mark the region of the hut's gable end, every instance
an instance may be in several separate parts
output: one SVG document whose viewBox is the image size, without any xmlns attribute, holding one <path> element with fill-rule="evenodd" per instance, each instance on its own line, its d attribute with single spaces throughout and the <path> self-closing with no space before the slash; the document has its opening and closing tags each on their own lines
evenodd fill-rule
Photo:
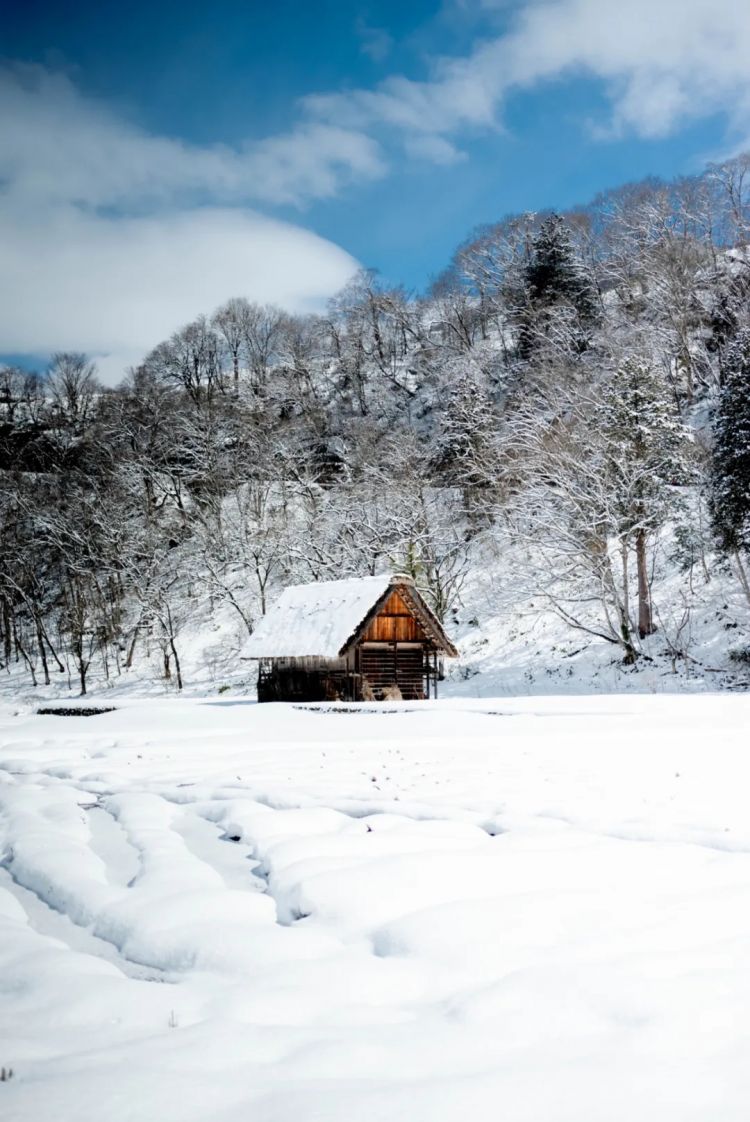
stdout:
<svg viewBox="0 0 750 1122">
<path fill-rule="evenodd" d="M 400 582 L 390 586 L 343 648 L 342 653 L 355 645 L 367 642 L 417 642 L 455 658 L 458 652 L 435 615 L 427 605 L 412 583 Z"/>
<path fill-rule="evenodd" d="M 427 637 L 424 629 L 398 590 L 392 590 L 360 638 L 360 642 L 427 642 Z"/>
</svg>

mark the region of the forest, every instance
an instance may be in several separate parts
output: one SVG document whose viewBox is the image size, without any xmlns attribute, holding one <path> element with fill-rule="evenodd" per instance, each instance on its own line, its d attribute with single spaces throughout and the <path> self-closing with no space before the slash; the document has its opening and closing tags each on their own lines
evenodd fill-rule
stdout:
<svg viewBox="0 0 750 1122">
<path fill-rule="evenodd" d="M 219 607 L 234 618 L 239 645 L 285 583 L 393 570 L 410 573 L 442 621 L 461 621 L 467 582 L 497 564 L 513 597 L 608 645 L 622 665 L 639 667 L 655 634 L 674 661 L 690 659 L 691 593 L 696 582 L 731 581 L 745 606 L 726 634 L 736 664 L 750 661 L 750 480 L 750 156 L 742 155 L 675 182 L 644 181 L 613 190 L 570 212 L 515 215 L 472 232 L 425 295 L 415 296 L 362 270 L 320 315 L 293 315 L 237 297 L 173 332 L 113 389 L 98 384 L 95 363 L 82 353 L 57 353 L 40 373 L 6 365 L 0 373 L 0 668 L 35 685 L 61 677 L 80 693 L 147 663 L 154 678 L 180 690 L 185 683 L 182 637 L 191 617 L 209 618 Z M 680 578 L 670 585 L 669 627 L 657 580 L 666 563 Z"/>
</svg>

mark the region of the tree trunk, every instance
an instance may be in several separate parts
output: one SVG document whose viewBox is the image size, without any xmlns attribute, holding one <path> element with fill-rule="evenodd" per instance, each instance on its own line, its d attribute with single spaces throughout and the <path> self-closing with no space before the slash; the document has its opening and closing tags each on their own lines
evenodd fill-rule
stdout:
<svg viewBox="0 0 750 1122">
<path fill-rule="evenodd" d="M 654 633 L 653 614 L 648 574 L 646 543 L 646 533 L 645 529 L 638 529 L 635 537 L 637 570 L 638 592 L 638 630 L 641 640 Z"/>
<path fill-rule="evenodd" d="M 183 686 L 183 681 L 182 679 L 180 662 L 174 640 L 174 638 L 170 635 L 169 643 L 174 661 L 178 690 L 182 690 Z"/>
<path fill-rule="evenodd" d="M 744 593 L 750 604 L 750 583 L 741 558 L 739 551 L 735 549 L 734 554 L 734 558 L 738 577 Z"/>
<path fill-rule="evenodd" d="M 38 683 L 33 663 L 29 655 L 25 649 L 19 636 L 17 627 L 14 620 L 14 638 L 16 650 L 16 661 L 18 661 L 18 655 L 20 654 L 26 664 L 31 676 L 33 686 L 36 687 Z"/>
<path fill-rule="evenodd" d="M 3 597 L 2 604 L 3 632 L 3 642 L 4 662 L 6 666 L 9 666 L 12 658 L 12 633 L 11 614 L 7 600 Z"/>
<path fill-rule="evenodd" d="M 625 618 L 630 619 L 629 556 L 629 544 L 627 538 L 623 537 L 620 543 L 620 547 L 623 581 L 623 606 L 622 613 Z"/>
<path fill-rule="evenodd" d="M 80 652 L 77 648 L 75 652 L 78 662 L 78 668 L 80 685 L 81 689 L 80 692 L 81 696 L 85 696 L 87 691 L 86 686 L 86 682 L 88 667 L 88 663 L 83 654 L 83 648 L 81 644 Z"/>
<path fill-rule="evenodd" d="M 57 652 L 50 639 L 47 631 L 40 616 L 37 618 L 39 628 L 40 628 L 42 637 L 46 643 L 46 647 L 54 660 L 58 670 L 61 674 L 66 670 Z"/>
<path fill-rule="evenodd" d="M 127 654 L 125 664 L 125 669 L 128 670 L 132 667 L 134 652 L 140 629 L 140 622 L 135 626 Z"/>
<path fill-rule="evenodd" d="M 36 628 L 37 644 L 42 664 L 44 676 L 45 685 L 50 685 L 50 677 L 48 663 L 46 655 L 44 636 L 42 630 L 39 620 L 35 619 Z"/>
<path fill-rule="evenodd" d="M 178 690 L 182 690 L 183 684 L 180 662 L 175 642 L 175 633 L 173 623 L 173 619 L 169 603 L 166 606 L 166 622 L 168 626 L 165 629 L 167 633 L 169 648 L 173 657 Z"/>
</svg>

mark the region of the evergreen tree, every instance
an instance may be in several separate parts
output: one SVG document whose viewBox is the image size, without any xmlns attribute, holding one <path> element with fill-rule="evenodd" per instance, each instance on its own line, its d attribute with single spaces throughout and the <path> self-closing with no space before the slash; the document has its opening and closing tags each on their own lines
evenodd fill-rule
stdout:
<svg viewBox="0 0 750 1122">
<path fill-rule="evenodd" d="M 560 216 L 554 214 L 543 221 L 533 244 L 531 259 L 526 267 L 526 283 L 534 303 L 549 306 L 561 303 L 570 303 L 584 322 L 596 319 L 597 306 L 594 285 L 578 256 L 573 245 L 569 228 Z"/>
<path fill-rule="evenodd" d="M 543 221 L 532 243 L 529 259 L 524 267 L 515 292 L 510 294 L 510 301 L 515 307 L 520 328 L 519 343 L 522 356 L 528 358 L 543 338 L 553 336 L 559 338 L 561 326 L 570 349 L 580 351 L 586 348 L 588 328 L 597 320 L 598 308 L 595 285 L 576 252 L 568 226 L 558 215 L 554 214 Z"/>
<path fill-rule="evenodd" d="M 711 479 L 711 514 L 720 549 L 739 558 L 740 551 L 750 552 L 750 329 L 741 330 L 727 351 L 725 374 L 714 419 L 713 465 Z"/>
</svg>

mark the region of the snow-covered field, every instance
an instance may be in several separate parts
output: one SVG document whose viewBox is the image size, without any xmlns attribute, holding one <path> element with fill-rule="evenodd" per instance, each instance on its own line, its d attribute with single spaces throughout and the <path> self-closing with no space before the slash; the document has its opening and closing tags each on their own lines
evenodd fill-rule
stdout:
<svg viewBox="0 0 750 1122">
<path fill-rule="evenodd" d="M 236 1122 L 485 1122 L 746 1122 L 750 1100 L 750 696 L 706 694 L 462 700 L 330 712 L 218 700 L 122 700 L 117 711 L 87 718 L 35 715 L 30 706 L 0 706 L 0 1064 L 15 1074 L 0 1086 L 0 1117 L 6 1122 Z"/>
</svg>

